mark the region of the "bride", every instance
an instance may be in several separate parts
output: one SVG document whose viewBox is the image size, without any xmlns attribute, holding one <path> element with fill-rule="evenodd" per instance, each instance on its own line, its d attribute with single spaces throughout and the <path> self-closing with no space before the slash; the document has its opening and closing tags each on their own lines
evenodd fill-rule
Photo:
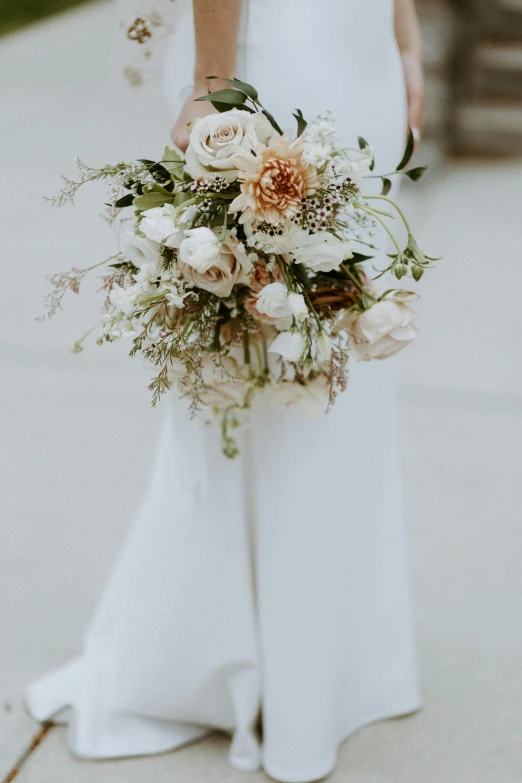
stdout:
<svg viewBox="0 0 522 783">
<path fill-rule="evenodd" d="M 409 605 L 392 384 L 388 362 L 354 365 L 347 390 L 330 414 L 315 422 L 300 422 L 291 413 L 257 408 L 243 440 L 241 460 L 228 460 L 222 456 L 218 433 L 201 423 L 188 420 L 175 403 L 165 424 L 148 492 L 87 636 L 82 656 L 32 685 L 27 692 L 28 708 L 37 719 L 61 718 L 69 723 L 69 743 L 76 754 L 86 757 L 112 757 L 153 753 L 173 749 L 217 729 L 231 733 L 230 761 L 237 769 L 254 770 L 262 766 L 270 777 L 286 783 L 317 780 L 334 770 L 339 743 L 366 723 L 417 710 L 419 698 Z M 408 120 L 418 139 L 422 125 L 423 97 L 420 32 L 412 0 L 265 0 L 175 0 L 176 26 L 166 59 L 167 96 L 177 119 L 171 135 L 181 149 L 188 147 L 187 122 L 214 110 L 209 103 L 193 101 L 207 91 L 206 75 L 237 76 L 254 84 L 280 123 L 290 125 L 289 110 L 299 107 L 308 119 L 331 107 L 347 145 L 360 133 L 375 146 L 379 171 L 393 171 L 402 153 Z"/>
</svg>

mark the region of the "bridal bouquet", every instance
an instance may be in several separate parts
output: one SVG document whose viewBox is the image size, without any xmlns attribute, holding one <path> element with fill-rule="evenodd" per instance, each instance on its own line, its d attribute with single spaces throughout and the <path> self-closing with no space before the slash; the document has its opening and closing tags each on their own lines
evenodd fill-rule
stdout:
<svg viewBox="0 0 522 783">
<path fill-rule="evenodd" d="M 378 280 L 386 273 L 418 281 L 432 260 L 421 252 L 402 210 L 388 197 L 391 174 L 381 175 L 382 195 L 363 195 L 364 181 L 374 177 L 374 150 L 362 137 L 356 150 L 340 146 L 333 120 L 327 112 L 308 125 L 299 109 L 294 115 L 298 127 L 295 137 L 283 132 L 252 86 L 233 78 L 228 89 L 214 91 L 199 100 L 209 100 L 218 112 L 192 122 L 186 158 L 167 146 L 160 162 L 146 159 L 93 169 L 78 161 L 79 182 L 68 181 L 52 204 L 72 203 L 79 187 L 87 181 L 105 180 L 110 185 L 108 215 L 118 237 L 118 250 L 112 257 L 92 267 L 49 276 L 53 291 L 47 296 L 48 316 L 55 315 L 67 290 L 77 293 L 87 272 L 103 266 L 101 289 L 104 293 L 101 321 L 87 333 L 99 328 L 98 345 L 124 339 L 131 343 L 130 355 L 144 357 L 154 369 L 150 387 L 153 405 L 172 386 L 188 400 L 191 412 L 206 409 L 220 418 L 225 454 L 235 456 L 237 448 L 231 432 L 256 395 L 263 395 L 275 405 L 293 407 L 308 418 L 328 410 L 346 386 L 349 356 L 359 360 L 382 359 L 397 353 L 416 336 L 415 315 L 410 305 L 418 296 L 410 290 L 380 286 Z M 381 224 L 394 244 L 385 269 L 371 268 L 374 229 Z M 417 181 L 425 168 L 405 170 L 414 148 L 411 131 L 405 153 L 395 172 Z M 399 236 L 389 227 L 396 219 L 404 225 Z M 79 352 L 84 337 L 73 345 Z"/>
</svg>

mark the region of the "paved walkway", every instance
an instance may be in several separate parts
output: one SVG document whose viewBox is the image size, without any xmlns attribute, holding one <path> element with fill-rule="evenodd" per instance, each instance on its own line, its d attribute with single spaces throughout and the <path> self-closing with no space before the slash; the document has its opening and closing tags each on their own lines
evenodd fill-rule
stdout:
<svg viewBox="0 0 522 783">
<path fill-rule="evenodd" d="M 113 32 L 113 8 L 102 3 L 0 41 L 2 172 L 0 214 L 6 225 L 2 235 L 0 363 L 1 512 L 0 581 L 0 778 L 10 771 L 39 728 L 25 714 L 21 697 L 23 684 L 74 655 L 144 487 L 161 417 L 148 408 L 148 393 L 137 381 L 137 370 L 122 351 L 93 348 L 72 358 L 65 347 L 96 318 L 89 298 L 48 326 L 33 322 L 45 286 L 37 275 L 102 259 L 111 246 L 110 231 L 88 211 L 98 203 L 100 193 L 84 193 L 78 211 L 53 211 L 41 201 L 41 194 L 56 192 L 58 172 L 73 173 L 68 164 L 77 153 L 92 164 L 139 153 L 154 155 L 164 141 L 168 123 L 163 109 L 131 114 L 131 100 L 116 81 L 109 54 Z M 519 783 L 522 778 L 522 542 L 520 473 L 522 422 L 520 185 L 522 164 L 474 161 L 446 167 L 418 191 L 412 206 L 426 248 L 447 257 L 431 275 L 419 312 L 423 336 L 397 360 L 398 396 L 415 607 L 426 706 L 419 715 L 366 728 L 344 745 L 333 783 Z M 69 755 L 63 729 L 54 727 L 22 768 L 16 783 L 163 783 L 236 783 L 267 780 L 262 774 L 247 776 L 231 770 L 226 762 L 227 740 L 219 738 L 159 757 L 105 763 L 78 762 Z"/>
</svg>

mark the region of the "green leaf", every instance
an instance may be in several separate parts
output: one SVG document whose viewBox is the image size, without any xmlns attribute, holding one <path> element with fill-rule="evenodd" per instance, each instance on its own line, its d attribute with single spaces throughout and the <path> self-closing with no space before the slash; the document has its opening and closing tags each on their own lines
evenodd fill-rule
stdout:
<svg viewBox="0 0 522 783">
<path fill-rule="evenodd" d="M 192 198 L 192 195 L 183 191 L 179 191 L 174 194 L 173 200 L 174 206 L 180 206 L 184 203 Z"/>
<path fill-rule="evenodd" d="M 254 109 L 247 105 L 242 105 L 240 104 L 233 106 L 229 104 L 218 102 L 220 101 L 211 101 L 213 106 L 218 112 L 222 113 L 227 112 L 235 108 L 239 110 L 244 111 L 251 113 L 255 113 Z"/>
<path fill-rule="evenodd" d="M 206 95 L 194 100 L 197 101 L 211 101 L 213 104 L 215 100 L 221 104 L 236 107 L 241 106 L 245 103 L 247 96 L 245 93 L 234 89 L 222 89 L 214 92 L 210 92 Z"/>
<path fill-rule="evenodd" d="M 174 203 L 174 195 L 163 189 L 159 190 L 152 190 L 136 197 L 133 201 L 134 206 L 141 211 L 143 211 L 157 207 L 160 207 L 167 203 Z"/>
<path fill-rule="evenodd" d="M 408 238 L 408 242 L 405 253 L 406 254 L 414 259 L 418 263 L 422 265 L 426 265 L 427 261 L 424 255 L 420 249 L 414 237 L 410 234 Z"/>
<path fill-rule="evenodd" d="M 372 259 L 374 256 L 362 254 L 363 253 L 354 252 L 352 258 L 347 261 L 342 262 L 347 264 L 349 260 L 350 263 L 361 263 L 368 260 Z"/>
<path fill-rule="evenodd" d="M 259 96 L 257 90 L 251 85 L 245 82 L 241 81 L 236 78 L 232 79 L 223 78 L 222 80 L 244 93 L 249 97 L 255 101 L 257 101 Z"/>
<path fill-rule="evenodd" d="M 147 167 L 149 171 L 156 180 L 161 183 L 171 182 L 171 177 L 170 173 L 161 163 L 145 159 L 137 159 Z"/>
<path fill-rule="evenodd" d="M 170 174 L 178 179 L 183 179 L 183 168 L 185 164 L 185 161 L 182 155 L 176 150 L 167 146 L 166 145 L 162 158 L 162 162 L 165 167 L 170 173 Z"/>
<path fill-rule="evenodd" d="M 383 185 L 381 193 L 381 195 L 385 196 L 390 192 L 392 185 L 392 183 L 390 179 L 385 177 L 382 177 L 382 181 Z"/>
<path fill-rule="evenodd" d="M 273 116 L 269 111 L 263 108 L 262 112 L 267 118 L 276 131 L 281 135 L 283 135 L 283 132 Z"/>
<path fill-rule="evenodd" d="M 409 170 L 404 172 L 406 176 L 410 178 L 410 180 L 415 181 L 419 180 L 427 170 L 427 166 L 421 166 Z"/>
<path fill-rule="evenodd" d="M 296 111 L 293 115 L 297 122 L 297 133 L 298 137 L 303 134 L 308 124 L 303 115 L 301 109 L 296 109 Z"/>
<path fill-rule="evenodd" d="M 368 310 L 369 309 L 376 303 L 376 299 L 367 292 L 365 290 L 362 294 L 362 305 L 364 310 Z"/>
<path fill-rule="evenodd" d="M 402 171 L 409 162 L 412 156 L 414 150 L 414 146 L 415 142 L 412 130 L 413 129 L 409 128 L 408 138 L 405 150 L 402 158 L 395 171 Z"/>
<path fill-rule="evenodd" d="M 303 284 L 305 288 L 310 288 L 310 281 L 307 273 L 305 268 L 303 264 L 294 264 L 287 268 L 291 271 L 293 276 L 297 279 Z"/>
<path fill-rule="evenodd" d="M 361 149 L 361 150 L 366 148 L 370 146 L 369 145 L 368 143 L 363 137 L 359 136 L 358 139 L 359 148 Z"/>
<path fill-rule="evenodd" d="M 175 149 L 168 146 L 165 146 L 162 158 L 162 163 L 167 164 L 178 163 L 184 163 L 184 157 Z"/>
<path fill-rule="evenodd" d="M 135 197 L 132 193 L 130 193 L 123 196 L 115 201 L 112 206 L 116 208 L 124 208 L 132 205 Z"/>
</svg>

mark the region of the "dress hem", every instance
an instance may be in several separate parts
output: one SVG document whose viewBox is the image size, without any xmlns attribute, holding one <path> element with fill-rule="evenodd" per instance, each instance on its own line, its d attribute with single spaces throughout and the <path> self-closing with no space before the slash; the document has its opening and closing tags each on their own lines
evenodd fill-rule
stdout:
<svg viewBox="0 0 522 783">
<path fill-rule="evenodd" d="M 376 714 L 375 716 L 357 722 L 357 724 L 342 735 L 336 746 L 334 754 L 334 761 L 315 769 L 311 772 L 304 774 L 286 774 L 280 770 L 267 764 L 263 763 L 263 770 L 270 777 L 280 783 L 313 783 L 327 777 L 334 772 L 337 765 L 337 758 L 339 750 L 342 744 L 353 736 L 359 731 L 372 724 L 396 718 L 406 717 L 416 713 L 423 707 L 423 703 L 420 698 L 412 705 L 394 710 Z"/>
</svg>

